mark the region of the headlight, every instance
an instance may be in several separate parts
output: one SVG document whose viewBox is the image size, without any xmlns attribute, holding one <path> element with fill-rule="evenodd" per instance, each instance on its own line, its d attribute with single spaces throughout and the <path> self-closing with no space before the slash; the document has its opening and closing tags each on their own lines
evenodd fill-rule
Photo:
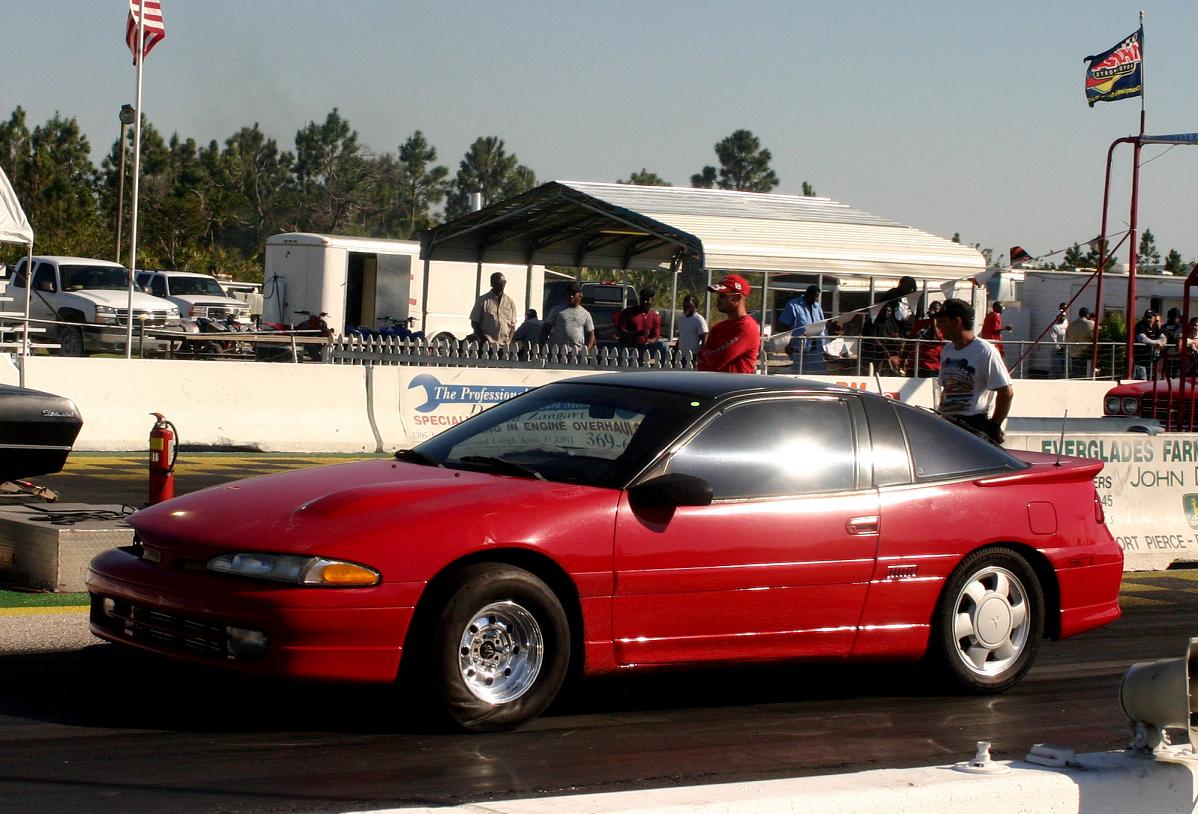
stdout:
<svg viewBox="0 0 1198 814">
<path fill-rule="evenodd" d="M 1116 396 L 1109 396 L 1105 399 L 1104 410 L 1107 415 L 1119 415 L 1121 412 L 1121 405 L 1120 398 Z"/>
<path fill-rule="evenodd" d="M 178 307 L 172 307 L 167 310 L 167 318 L 171 318 L 176 319 L 180 318 L 180 311 Z"/>
<path fill-rule="evenodd" d="M 1138 399 L 1134 397 L 1124 397 L 1121 402 L 1122 408 L 1122 412 L 1126 415 L 1136 415 L 1138 412 Z"/>
<path fill-rule="evenodd" d="M 96 323 L 113 324 L 117 323 L 117 308 L 99 305 L 96 308 Z"/>
<path fill-rule="evenodd" d="M 381 581 L 380 573 L 363 565 L 320 557 L 255 553 L 221 554 L 208 561 L 207 568 L 216 572 L 301 585 L 343 587 L 359 587 L 376 585 Z"/>
</svg>

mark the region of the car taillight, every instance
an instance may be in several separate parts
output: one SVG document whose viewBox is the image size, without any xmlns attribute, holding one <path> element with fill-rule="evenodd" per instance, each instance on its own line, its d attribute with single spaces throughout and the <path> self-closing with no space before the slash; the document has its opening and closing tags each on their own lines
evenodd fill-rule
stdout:
<svg viewBox="0 0 1198 814">
<path fill-rule="evenodd" d="M 1093 499 L 1096 522 L 1100 524 L 1105 524 L 1105 514 L 1102 503 L 1101 498 L 1096 490 Z"/>
<path fill-rule="evenodd" d="M 194 318 L 196 314 L 196 310 L 195 306 L 191 306 L 189 309 L 188 316 Z"/>
</svg>

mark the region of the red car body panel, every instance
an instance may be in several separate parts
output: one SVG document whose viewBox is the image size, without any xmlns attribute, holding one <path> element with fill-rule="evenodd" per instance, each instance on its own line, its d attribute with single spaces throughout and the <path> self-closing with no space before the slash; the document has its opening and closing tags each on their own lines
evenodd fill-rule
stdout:
<svg viewBox="0 0 1198 814">
<path fill-rule="evenodd" d="M 681 507 L 663 516 L 639 514 L 622 501 L 616 528 L 616 595 L 613 603 L 617 658 L 624 664 L 690 662 L 812 656 L 844 656 L 849 654 L 876 553 L 878 534 L 852 535 L 846 528 L 852 518 L 877 516 L 877 492 L 871 490 L 845 495 L 721 502 L 701 507 Z"/>
<path fill-rule="evenodd" d="M 1116 620 L 1123 554 L 1096 514 L 1092 480 L 1101 463 L 1017 452 L 1031 467 L 1011 474 L 805 497 L 730 501 L 668 509 L 635 509 L 621 490 L 387 461 L 335 465 L 251 479 L 194 493 L 135 513 L 131 518 L 145 553 L 114 550 L 94 559 L 86 578 L 93 597 L 92 630 L 101 637 L 180 657 L 267 675 L 383 682 L 395 679 L 412 615 L 430 582 L 464 559 L 507 559 L 561 575 L 567 588 L 562 598 L 583 642 L 583 671 L 596 674 L 630 666 L 794 658 L 918 658 L 926 651 L 935 604 L 951 571 L 969 552 L 988 545 L 1016 548 L 1036 567 L 1050 602 L 1049 632 L 1064 637 Z M 264 631 L 269 643 L 264 657 L 251 661 L 194 653 L 150 639 L 133 642 L 104 616 L 104 599 L 139 607 L 141 612 Z M 207 571 L 208 558 L 236 551 L 311 554 L 365 564 L 381 573 L 381 584 L 367 588 L 300 587 Z"/>
</svg>

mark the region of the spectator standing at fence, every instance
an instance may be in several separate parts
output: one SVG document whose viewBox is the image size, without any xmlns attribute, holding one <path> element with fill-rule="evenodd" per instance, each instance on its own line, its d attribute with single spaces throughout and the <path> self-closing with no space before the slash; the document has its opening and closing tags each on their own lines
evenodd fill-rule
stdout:
<svg viewBox="0 0 1198 814">
<path fill-rule="evenodd" d="M 907 361 L 907 369 L 915 376 L 933 378 L 938 376 L 940 368 L 940 355 L 945 339 L 936 325 L 935 320 L 943 305 L 941 301 L 933 301 L 928 309 L 927 316 L 914 322 L 910 335 L 915 341 Z"/>
<path fill-rule="evenodd" d="M 1002 426 L 1009 412 L 1014 392 L 1012 381 L 1002 358 L 991 343 L 974 334 L 974 310 L 967 302 L 956 298 L 947 300 L 934 320 L 947 341 L 941 351 L 938 381 L 940 393 L 938 411 L 953 420 L 985 434 L 996 443 L 1002 443 L 1004 437 Z M 990 400 L 994 402 L 993 414 L 988 416 Z"/>
<path fill-rule="evenodd" d="M 820 300 L 820 288 L 810 284 L 802 296 L 789 300 L 778 319 L 778 325 L 783 331 L 791 329 L 792 335 L 787 351 L 794 364 L 794 371 L 799 373 L 822 374 L 826 372 L 824 356 L 824 341 L 827 334 L 825 317 Z"/>
<path fill-rule="evenodd" d="M 1159 359 L 1167 344 L 1167 340 L 1163 332 L 1159 313 L 1150 309 L 1145 312 L 1143 319 L 1135 324 L 1135 342 L 1133 352 L 1133 374 L 1136 378 L 1147 379 L 1154 376 L 1155 362 Z"/>
<path fill-rule="evenodd" d="M 653 288 L 646 287 L 639 290 L 639 302 L 623 309 L 614 316 L 613 321 L 616 331 L 618 347 L 636 349 L 642 358 L 646 352 L 650 352 L 658 348 L 661 340 L 661 317 L 653 308 L 656 293 Z"/>
<path fill-rule="evenodd" d="M 1186 377 L 1198 375 L 1198 317 L 1194 317 L 1189 320 L 1186 339 L 1183 342 L 1187 356 L 1185 373 Z"/>
<path fill-rule="evenodd" d="M 1061 378 L 1065 376 L 1066 367 L 1068 318 L 1063 308 L 1058 313 L 1054 321 L 1050 326 L 1048 332 L 1048 339 L 1052 343 L 1051 354 L 1050 374 L 1052 378 Z"/>
<path fill-rule="evenodd" d="M 914 322 L 913 315 L 908 298 L 918 290 L 918 284 L 912 276 L 902 276 L 898 285 L 886 291 L 878 298 L 877 302 L 890 302 L 894 308 L 894 318 L 899 324 L 903 335 L 907 335 L 910 331 Z"/>
<path fill-rule="evenodd" d="M 740 373 L 754 373 L 758 358 L 761 339 L 760 325 L 746 311 L 746 301 L 752 289 L 741 275 L 729 275 L 707 289 L 717 294 L 716 309 L 726 316 L 724 320 L 713 325 L 700 351 L 696 366 L 698 370 Z"/>
<path fill-rule="evenodd" d="M 1001 302 L 997 301 L 992 304 L 991 310 L 984 319 L 980 337 L 993 344 L 1001 358 L 1003 354 L 1003 346 L 1000 340 L 1002 333 L 1012 331 L 1014 326 L 1004 326 L 1002 318 L 1004 307 Z"/>
<path fill-rule="evenodd" d="M 894 314 L 894 303 L 888 300 L 881 307 L 876 317 L 866 325 L 863 335 L 869 337 L 862 340 L 865 360 L 872 365 L 875 371 L 882 375 L 904 375 L 903 364 L 903 331 Z"/>
<path fill-rule="evenodd" d="M 496 272 L 490 276 L 491 289 L 478 298 L 471 312 L 470 317 L 475 339 L 480 343 L 487 342 L 492 344 L 507 345 L 511 340 L 516 324 L 516 307 L 512 298 L 504 293 L 506 279 L 502 273 Z"/>
<path fill-rule="evenodd" d="M 1088 366 L 1091 358 L 1092 348 L 1096 327 L 1095 321 L 1090 312 L 1087 308 L 1083 307 L 1078 310 L 1078 318 L 1069 323 L 1066 332 L 1066 340 L 1071 363 L 1070 376 L 1083 376 L 1088 375 Z"/>
<path fill-rule="evenodd" d="M 1180 348 L 1186 337 L 1185 327 L 1181 320 L 1181 310 L 1175 307 L 1167 311 L 1167 318 L 1161 330 L 1166 339 L 1165 358 L 1165 377 L 1172 378 L 1178 376 Z"/>
<path fill-rule="evenodd" d="M 537 310 L 531 307 L 526 313 L 526 319 L 516 330 L 512 337 L 512 341 L 534 344 L 539 341 L 543 324 L 543 320 L 539 319 Z"/>
<path fill-rule="evenodd" d="M 697 313 L 697 302 L 695 296 L 687 294 L 682 301 L 683 314 L 678 320 L 678 333 L 677 348 L 680 360 L 686 360 L 689 353 L 692 360 L 696 358 L 703 343 L 707 337 L 709 332 L 705 318 Z"/>
<path fill-rule="evenodd" d="M 567 302 L 554 307 L 549 313 L 541 329 L 541 338 L 542 344 L 547 341 L 551 346 L 584 354 L 595 345 L 595 335 L 593 319 L 588 311 L 582 305 L 582 290 L 580 284 L 572 283 L 567 290 Z"/>
</svg>

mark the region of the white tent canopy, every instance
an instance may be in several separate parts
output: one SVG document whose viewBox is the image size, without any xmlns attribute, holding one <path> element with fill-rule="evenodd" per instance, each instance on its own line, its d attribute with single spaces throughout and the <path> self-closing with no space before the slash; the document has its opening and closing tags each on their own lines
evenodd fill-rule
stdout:
<svg viewBox="0 0 1198 814">
<path fill-rule="evenodd" d="M 4 171 L 0 167 L 0 242 L 6 243 L 33 244 L 34 234 L 31 226 Z"/>
<path fill-rule="evenodd" d="M 14 243 L 28 245 L 27 271 L 32 264 L 32 256 L 34 237 L 34 232 L 21 206 L 14 190 L 4 170 L 0 167 L 0 243 Z M 25 292 L 23 335 L 22 345 L 24 356 L 29 354 L 29 341 L 30 293 L 32 286 L 26 285 Z M 20 384 L 24 387 L 25 371 L 25 364 L 20 365 Z"/>
</svg>

